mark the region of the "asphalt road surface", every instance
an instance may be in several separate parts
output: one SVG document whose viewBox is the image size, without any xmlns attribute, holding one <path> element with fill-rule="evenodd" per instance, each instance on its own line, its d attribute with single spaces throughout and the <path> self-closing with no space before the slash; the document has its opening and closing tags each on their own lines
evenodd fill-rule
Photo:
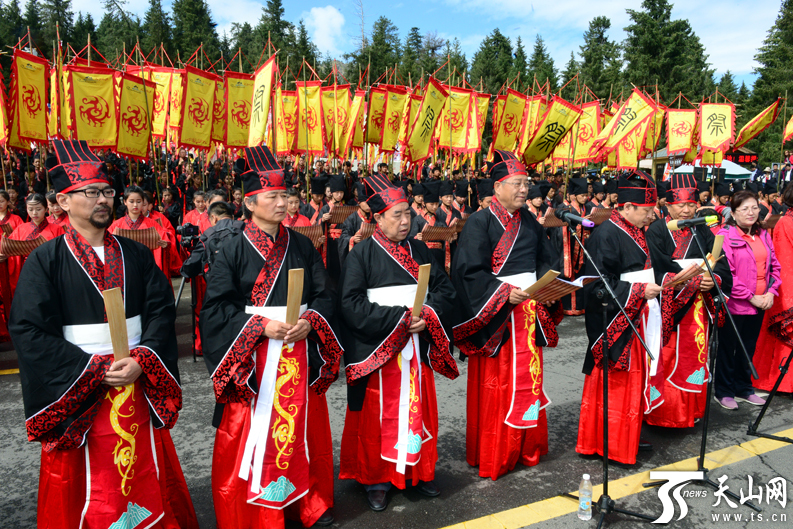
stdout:
<svg viewBox="0 0 793 529">
<path fill-rule="evenodd" d="M 403 492 L 392 489 L 388 510 L 380 513 L 369 511 L 362 486 L 354 482 L 335 480 L 334 528 L 432 528 L 453 526 L 457 529 L 540 527 L 547 528 L 596 527 L 597 516 L 588 522 L 580 521 L 575 512 L 576 502 L 558 495 L 577 490 L 582 474 L 590 473 L 596 486 L 602 483 L 601 460 L 581 457 L 575 451 L 583 376 L 581 372 L 586 341 L 583 317 L 565 319 L 559 328 L 560 346 L 544 352 L 546 390 L 553 403 L 547 409 L 549 421 L 549 453 L 532 469 L 520 465 L 497 481 L 482 478 L 465 461 L 465 401 L 467 364 L 459 363 L 461 376 L 455 382 L 436 376 L 440 423 L 436 482 L 443 494 L 430 500 L 409 489 Z M 749 494 L 748 476 L 753 476 L 753 495 L 762 490 L 763 518 L 735 500 L 735 509 L 723 501 L 714 508 L 716 490 L 690 484 L 683 489 L 689 513 L 679 521 L 680 507 L 675 511 L 670 527 L 739 527 L 790 526 L 781 518 L 789 513 L 793 523 L 793 506 L 782 506 L 778 499 L 767 503 L 767 490 L 782 477 L 786 485 L 793 480 L 793 449 L 790 445 L 746 436 L 747 426 L 759 409 L 744 403 L 734 413 L 713 405 L 707 447 L 712 480 L 727 476 L 724 485 L 736 493 Z M 190 352 L 189 287 L 180 303 L 177 331 L 181 357 L 179 363 L 185 404 L 172 434 L 201 527 L 215 529 L 210 480 L 214 429 L 210 426 L 214 401 L 207 370 L 202 360 L 194 363 Z M 0 528 L 35 528 L 40 444 L 27 442 L 18 374 L 0 375 Z M 641 473 L 695 457 L 699 452 L 703 429 L 701 423 L 692 429 L 676 430 L 644 426 L 643 436 L 654 443 L 654 451 L 641 453 L 634 469 L 611 468 L 611 495 L 616 497 L 620 508 L 642 512 L 656 518 L 663 512 L 657 489 L 643 490 L 640 483 L 648 481 Z M 346 403 L 344 375 L 327 392 L 338 476 L 338 457 Z M 789 395 L 776 398 L 761 426 L 761 432 L 779 432 L 792 426 L 793 404 Z M 0 370 L 17 367 L 11 343 L 0 345 Z M 617 514 L 607 516 L 607 526 L 624 528 L 640 526 L 641 521 Z M 678 470 L 696 470 L 696 465 L 690 461 L 674 468 Z M 782 497 L 791 498 L 787 486 Z"/>
</svg>

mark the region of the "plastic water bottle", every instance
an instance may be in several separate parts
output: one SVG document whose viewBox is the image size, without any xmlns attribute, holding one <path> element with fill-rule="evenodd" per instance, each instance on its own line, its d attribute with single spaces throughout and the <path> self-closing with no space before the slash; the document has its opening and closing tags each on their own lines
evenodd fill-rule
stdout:
<svg viewBox="0 0 793 529">
<path fill-rule="evenodd" d="M 584 474 L 579 487 L 579 500 L 578 517 L 582 520 L 590 520 L 592 517 L 592 504 L 591 506 L 593 489 L 589 474 Z"/>
</svg>

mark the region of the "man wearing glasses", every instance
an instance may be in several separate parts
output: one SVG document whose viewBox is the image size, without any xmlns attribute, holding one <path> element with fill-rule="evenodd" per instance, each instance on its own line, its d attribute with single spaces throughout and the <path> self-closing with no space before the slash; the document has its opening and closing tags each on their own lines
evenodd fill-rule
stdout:
<svg viewBox="0 0 793 529">
<path fill-rule="evenodd" d="M 246 527 L 283 528 L 287 517 L 299 519 L 305 526 L 332 524 L 333 484 L 333 450 L 325 391 L 337 377 L 342 348 L 331 327 L 337 300 L 321 258 L 310 239 L 283 226 L 288 199 L 282 170 L 267 147 L 246 148 L 246 159 L 251 169 L 242 173 L 246 206 L 253 216 L 242 234 L 226 242 L 215 258 L 200 318 L 205 360 L 210 371 L 217 403 L 213 425 L 217 427 L 213 458 L 212 487 L 218 529 Z M 303 268 L 303 284 L 299 319 L 296 324 L 285 324 L 290 271 Z"/>
<path fill-rule="evenodd" d="M 70 217 L 63 236 L 43 244 L 30 254 L 23 269 L 11 311 L 9 328 L 19 359 L 28 438 L 42 443 L 37 523 L 49 527 L 110 527 L 130 519 L 182 528 L 198 527 L 197 521 L 169 431 L 176 422 L 182 401 L 177 364 L 174 299 L 168 280 L 158 271 L 150 250 L 137 242 L 108 234 L 115 192 L 102 164 L 83 141 L 54 141 L 56 155 L 47 160 L 59 205 Z M 115 361 L 102 291 L 120 287 L 124 296 L 130 357 Z"/>
<path fill-rule="evenodd" d="M 555 347 L 557 340 L 555 326 L 561 318 L 561 309 L 557 303 L 554 310 L 535 302 L 523 291 L 550 269 L 558 269 L 558 255 L 545 235 L 543 228 L 525 207 L 529 186 L 527 170 L 511 152 L 496 151 L 490 173 L 494 182 L 494 194 L 490 207 L 472 214 L 464 226 L 451 270 L 451 277 L 460 298 L 464 321 L 454 328 L 454 339 L 463 354 L 468 355 L 467 424 L 467 460 L 470 465 L 479 466 L 479 476 L 495 479 L 512 469 L 518 461 L 528 466 L 536 465 L 548 449 L 546 415 L 543 408 L 550 402 L 544 392 L 542 370 L 542 347 Z"/>
</svg>

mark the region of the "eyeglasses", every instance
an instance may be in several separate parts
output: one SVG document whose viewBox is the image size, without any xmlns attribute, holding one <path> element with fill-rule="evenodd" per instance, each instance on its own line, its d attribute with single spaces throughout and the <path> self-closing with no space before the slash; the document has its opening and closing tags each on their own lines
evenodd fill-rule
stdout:
<svg viewBox="0 0 793 529">
<path fill-rule="evenodd" d="M 527 181 L 523 181 L 521 182 L 500 182 L 503 184 L 509 185 L 514 187 L 519 190 L 523 189 L 528 190 L 529 188 L 529 182 Z"/>
<path fill-rule="evenodd" d="M 69 193 L 69 194 L 80 193 L 84 194 L 87 198 L 94 199 L 98 198 L 100 194 L 107 198 L 111 198 L 115 197 L 116 193 L 115 189 L 111 187 L 109 187 L 102 189 L 91 188 L 80 190 L 76 190 Z"/>
<path fill-rule="evenodd" d="M 748 206 L 736 209 L 736 212 L 744 214 L 749 213 L 755 213 L 760 211 L 760 208 L 756 206 L 752 207 Z"/>
</svg>

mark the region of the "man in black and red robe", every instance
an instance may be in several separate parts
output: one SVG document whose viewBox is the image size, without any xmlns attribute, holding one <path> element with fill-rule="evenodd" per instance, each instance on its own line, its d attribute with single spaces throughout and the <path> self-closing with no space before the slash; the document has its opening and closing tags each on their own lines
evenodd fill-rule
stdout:
<svg viewBox="0 0 793 529">
<path fill-rule="evenodd" d="M 245 205 L 253 214 L 242 235 L 226 242 L 215 259 L 200 320 L 206 361 L 211 374 L 217 406 L 213 423 L 217 428 L 213 457 L 212 486 L 217 525 L 221 529 L 244 528 L 257 529 L 283 528 L 286 517 L 299 519 L 304 526 L 332 524 L 333 518 L 329 511 L 333 503 L 333 452 L 325 392 L 337 376 L 342 351 L 332 326 L 336 298 L 320 256 L 308 238 L 283 226 L 287 198 L 282 171 L 267 147 L 246 148 L 246 157 L 251 169 L 242 174 L 246 193 Z M 304 269 L 300 317 L 295 325 L 285 323 L 290 270 L 300 268 Z"/>
<path fill-rule="evenodd" d="M 101 161 L 89 149 L 85 142 L 54 140 L 57 161 L 49 172 L 60 207 L 70 215 L 64 234 L 40 246 L 30 254 L 23 269 L 11 309 L 9 328 L 19 360 L 28 439 L 42 443 L 37 521 L 39 527 L 60 528 L 128 526 L 130 518 L 145 527 L 198 528 L 198 524 L 169 430 L 174 426 L 183 401 L 177 363 L 174 298 L 167 278 L 158 270 L 150 250 L 137 242 L 108 234 L 115 191 Z M 126 315 L 129 357 L 115 361 L 102 291 L 116 288 L 122 291 Z"/>
<path fill-rule="evenodd" d="M 648 175 L 637 171 L 629 177 L 620 177 L 618 206 L 609 219 L 594 230 L 586 248 L 632 321 L 640 320 L 637 326 L 655 359 L 659 360 L 661 345 L 661 311 L 656 298 L 662 289 L 656 284 L 649 250 L 645 237 L 645 226 L 654 220 L 654 210 L 657 200 L 656 186 Z M 628 465 L 635 465 L 638 449 L 648 450 L 653 447 L 647 443 L 640 443 L 642 416 L 663 400 L 663 395 L 653 398 L 648 381 L 655 371 L 643 347 L 616 306 L 610 303 L 607 309 L 609 356 L 609 441 L 609 459 Z M 603 288 L 601 280 L 586 284 L 586 330 L 589 341 L 583 371 L 585 376 L 576 451 L 582 454 L 603 454 L 603 384 L 602 371 L 604 319 L 601 300 L 595 294 Z M 593 264 L 587 260 L 583 275 L 597 275 Z"/>
<path fill-rule="evenodd" d="M 659 383 L 664 387 L 650 392 L 652 397 L 663 395 L 664 402 L 645 415 L 645 422 L 652 425 L 679 428 L 693 427 L 696 420 L 703 416 L 707 395 L 707 382 L 709 378 L 708 357 L 708 340 L 715 311 L 711 293 L 714 292 L 714 281 L 706 272 L 681 285 L 666 287 L 676 276 L 692 265 L 702 266 L 704 258 L 694 237 L 694 230 L 689 227 L 671 231 L 667 225 L 672 220 L 680 221 L 694 218 L 697 210 L 697 183 L 692 175 L 673 174 L 665 195 L 668 214 L 665 218 L 654 222 L 645 232 L 657 284 L 664 287 L 660 295 L 663 320 L 664 342 Z M 726 259 L 721 259 L 713 267 L 716 278 L 725 292 L 729 292 L 732 276 Z M 713 248 L 715 236 L 707 226 L 696 227 L 696 237 L 707 255 Z"/>
<path fill-rule="evenodd" d="M 357 181 L 354 185 L 359 199 L 357 204 L 358 208 L 355 212 L 349 215 L 341 225 L 341 234 L 338 239 L 338 250 L 342 266 L 347 256 L 354 246 L 363 240 L 362 236 L 361 229 L 365 224 L 371 225 L 373 222 L 371 211 L 367 202 L 368 195 L 363 184 Z"/>
<path fill-rule="evenodd" d="M 562 275 L 572 280 L 580 276 L 584 267 L 585 257 L 581 248 L 566 226 L 551 229 L 551 236 L 556 245 L 561 248 L 563 263 Z M 588 189 L 589 184 L 585 178 L 570 178 L 567 195 L 568 199 L 556 209 L 557 214 L 566 211 L 583 218 L 590 214 L 592 208 L 588 203 L 589 198 Z M 576 316 L 584 314 L 584 289 L 579 289 L 561 299 L 565 315 Z M 574 229 L 580 240 L 585 243 L 593 230 L 584 227 L 580 224 L 575 224 Z"/>
<path fill-rule="evenodd" d="M 451 339 L 457 301 L 454 288 L 440 265 L 436 263 L 424 243 L 408 238 L 411 222 L 411 212 L 403 190 L 392 186 L 380 174 L 366 180 L 377 192 L 367 199 L 377 224 L 374 235 L 354 247 L 344 265 L 340 285 L 340 306 L 344 321 L 342 331 L 348 387 L 348 406 L 341 446 L 340 479 L 356 479 L 366 488 L 370 508 L 379 512 L 387 507 L 387 492 L 392 485 L 403 490 L 409 483 L 425 496 L 437 496 L 440 492 L 433 482 L 437 459 L 438 413 L 436 400 L 434 371 L 454 380 L 459 374 L 453 356 Z M 416 297 L 419 265 L 431 264 L 429 286 L 419 316 L 413 317 L 411 311 Z"/>
<path fill-rule="evenodd" d="M 326 267 L 330 276 L 334 281 L 338 281 L 341 263 L 340 254 L 339 239 L 342 234 L 342 227 L 341 223 L 335 224 L 330 222 L 331 213 L 333 209 L 340 206 L 344 206 L 344 198 L 347 192 L 344 176 L 335 174 L 329 177 L 329 185 L 331 192 L 331 200 L 324 205 L 320 210 L 319 217 L 324 229 L 324 233 L 326 240 L 324 244 L 324 254 L 326 258 Z"/>
<path fill-rule="evenodd" d="M 466 457 L 470 465 L 479 467 L 479 476 L 495 479 L 513 469 L 518 461 L 528 466 L 535 465 L 548 450 L 547 420 L 544 408 L 550 403 L 543 386 L 543 347 L 555 347 L 558 340 L 555 326 L 561 319 L 561 308 L 557 302 L 554 309 L 538 304 L 522 291 L 551 269 L 558 269 L 559 260 L 542 227 L 524 206 L 528 190 L 528 176 L 525 168 L 511 152 L 495 151 L 495 160 L 489 172 L 494 182 L 494 194 L 490 207 L 472 214 L 461 232 L 456 256 L 452 264 L 451 277 L 459 296 L 463 322 L 454 327 L 454 342 L 468 358 Z"/>
</svg>

